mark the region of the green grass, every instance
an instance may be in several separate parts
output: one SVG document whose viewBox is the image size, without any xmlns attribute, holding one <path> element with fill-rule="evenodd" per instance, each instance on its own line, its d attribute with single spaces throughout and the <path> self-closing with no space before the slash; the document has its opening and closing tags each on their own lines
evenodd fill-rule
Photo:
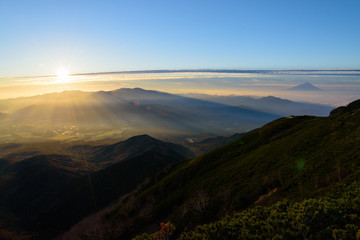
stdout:
<svg viewBox="0 0 360 240">
<path fill-rule="evenodd" d="M 304 116 L 300 117 L 278 119 L 248 134 L 233 142 L 202 156 L 178 165 L 171 170 L 168 174 L 155 184 L 144 188 L 127 201 L 125 200 L 120 208 L 106 216 L 107 221 L 114 225 L 119 224 L 126 225 L 126 230 L 117 231 L 116 236 L 122 239 L 146 231 L 155 230 L 160 222 L 169 220 L 175 224 L 178 233 L 186 229 L 191 229 L 198 225 L 217 220 L 234 211 L 240 211 L 256 205 L 270 206 L 279 200 L 286 199 L 291 202 L 300 201 L 310 198 L 318 198 L 324 196 L 335 183 L 344 181 L 358 170 L 360 165 L 360 149 L 358 148 L 360 139 L 360 112 L 345 111 L 344 113 L 324 118 Z M 257 200 L 271 191 L 275 191 L 258 203 Z M 132 209 L 129 205 L 138 207 Z"/>
</svg>

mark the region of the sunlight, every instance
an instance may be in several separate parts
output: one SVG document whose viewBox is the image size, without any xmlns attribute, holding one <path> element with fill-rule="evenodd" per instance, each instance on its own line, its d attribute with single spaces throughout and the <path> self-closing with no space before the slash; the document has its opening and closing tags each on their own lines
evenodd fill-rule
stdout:
<svg viewBox="0 0 360 240">
<path fill-rule="evenodd" d="M 59 68 L 61 69 L 58 69 L 56 74 L 57 76 L 56 83 L 66 83 L 70 81 L 69 73 L 67 69 L 63 68 Z"/>
<path fill-rule="evenodd" d="M 57 77 L 60 78 L 67 78 L 69 75 L 68 70 L 63 68 L 59 69 L 58 69 L 57 73 Z"/>
</svg>

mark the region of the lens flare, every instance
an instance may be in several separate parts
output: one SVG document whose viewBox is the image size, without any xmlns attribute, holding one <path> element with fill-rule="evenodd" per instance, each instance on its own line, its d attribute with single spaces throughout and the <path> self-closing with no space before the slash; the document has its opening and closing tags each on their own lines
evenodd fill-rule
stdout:
<svg viewBox="0 0 360 240">
<path fill-rule="evenodd" d="M 304 165 L 304 158 L 302 158 L 298 161 L 297 166 L 297 171 L 298 173 L 301 172 L 302 169 Z"/>
</svg>

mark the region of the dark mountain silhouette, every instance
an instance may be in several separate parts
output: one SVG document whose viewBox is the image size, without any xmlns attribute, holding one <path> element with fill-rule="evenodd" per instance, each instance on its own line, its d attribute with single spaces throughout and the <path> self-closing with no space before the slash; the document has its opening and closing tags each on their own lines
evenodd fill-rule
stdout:
<svg viewBox="0 0 360 240">
<path fill-rule="evenodd" d="M 42 222 L 38 221 L 39 217 L 51 209 L 51 206 L 62 200 L 67 191 L 69 186 L 76 183 L 79 178 L 79 176 L 73 172 L 68 171 L 63 168 L 59 168 L 58 162 L 62 162 L 66 165 L 70 160 L 68 156 L 52 155 L 41 155 L 13 164 L 7 164 L 5 171 L 2 172 L 2 176 L 0 180 L 0 208 L 6 212 L 5 217 L 2 217 L 0 221 L 3 229 L 7 228 L 21 231 L 41 228 Z"/>
<path fill-rule="evenodd" d="M 0 174 L 6 173 L 7 170 L 10 164 L 8 160 L 4 159 L 0 159 Z"/>
<path fill-rule="evenodd" d="M 323 90 L 315 86 L 310 83 L 306 82 L 308 83 L 304 83 L 288 89 L 288 90 L 295 91 L 319 91 Z"/>
<path fill-rule="evenodd" d="M 39 155 L 13 164 L 7 160 L 0 160 L 0 173 L 2 173 L 0 180 L 0 209 L 4 215 L 0 214 L 0 222 L 2 227 L 14 230 L 27 231 L 33 233 L 36 239 L 49 239 L 67 228 L 89 214 L 106 206 L 123 195 L 133 190 L 146 179 L 158 172 L 189 158 L 191 152 L 182 146 L 157 140 L 147 135 L 141 135 L 110 146 L 99 146 L 95 159 L 100 162 L 113 163 L 112 165 L 102 170 L 86 175 L 80 175 L 77 171 L 80 163 L 72 160 L 71 156 L 59 155 Z M 12 220 L 3 222 L 5 216 Z M 100 153 L 104 155 L 101 160 Z M 125 149 L 127 145 L 130 149 Z M 112 161 L 107 158 L 112 157 Z"/>
<path fill-rule="evenodd" d="M 349 184 L 360 177 L 360 150 L 356 147 L 360 130 L 360 111 L 359 101 L 355 101 L 339 112 L 329 117 L 314 117 L 308 116 L 281 118 L 253 131 L 226 145 L 193 160 L 184 162 L 172 168 L 166 176 L 154 184 L 150 184 L 123 201 L 116 210 L 109 213 L 108 223 L 112 228 L 112 237 L 126 239 L 145 231 L 155 230 L 161 221 L 170 221 L 176 226 L 177 230 L 190 229 L 199 224 L 216 220 L 220 217 L 233 212 L 243 210 L 255 205 L 270 205 L 279 200 L 301 201 L 310 197 L 320 197 L 336 189 L 337 183 L 345 184 Z M 148 212 L 146 216 L 142 215 L 144 211 Z M 113 235 L 116 228 L 117 235 Z M 142 206 L 136 208 L 130 206 Z"/>
<path fill-rule="evenodd" d="M 91 161 L 97 162 L 103 164 L 112 164 L 117 162 L 124 161 L 128 159 L 136 157 L 150 151 L 162 153 L 162 154 L 172 156 L 180 161 L 184 159 L 190 158 L 194 156 L 194 154 L 186 148 L 180 145 L 168 142 L 164 142 L 151 137 L 148 135 L 142 135 L 138 136 L 132 137 L 125 141 L 119 142 L 115 144 L 107 146 L 102 147 L 94 152 L 94 156 Z"/>
</svg>

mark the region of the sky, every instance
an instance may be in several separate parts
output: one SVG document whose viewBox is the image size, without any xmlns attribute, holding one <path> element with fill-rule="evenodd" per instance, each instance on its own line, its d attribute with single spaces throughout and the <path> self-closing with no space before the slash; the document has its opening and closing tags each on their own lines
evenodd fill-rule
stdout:
<svg viewBox="0 0 360 240">
<path fill-rule="evenodd" d="M 160 69 L 360 69 L 360 1 L 356 0 L 339 1 L 327 0 L 272 0 L 253 0 L 249 1 L 233 0 L 214 1 L 208 0 L 105 0 L 101 1 L 81 0 L 0 0 L 0 78 L 24 76 L 37 76 L 55 74 L 61 67 L 72 73 L 103 72 Z"/>
</svg>

